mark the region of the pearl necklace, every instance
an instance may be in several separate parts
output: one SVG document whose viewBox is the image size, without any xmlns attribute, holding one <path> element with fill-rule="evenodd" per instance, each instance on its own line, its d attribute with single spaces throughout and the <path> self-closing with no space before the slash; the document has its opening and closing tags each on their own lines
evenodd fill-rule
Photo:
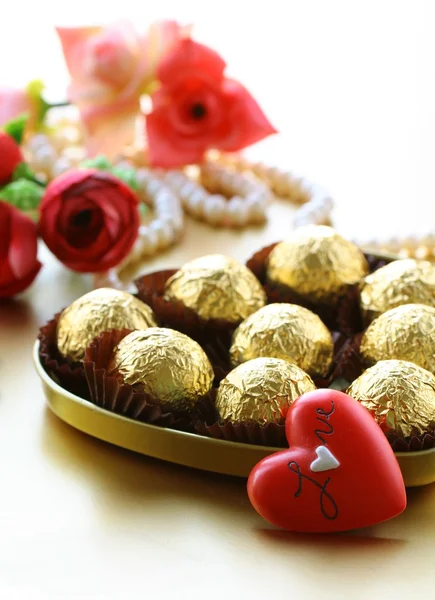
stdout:
<svg viewBox="0 0 435 600">
<path fill-rule="evenodd" d="M 146 168 L 144 151 L 129 151 L 113 164 L 136 169 L 139 199 L 152 209 L 154 217 L 149 223 L 140 225 L 138 237 L 130 253 L 123 263 L 106 273 L 95 275 L 95 286 L 108 285 L 119 288 L 125 287 L 119 275 L 121 271 L 179 242 L 184 228 L 184 212 L 193 218 L 217 227 L 241 228 L 266 221 L 267 205 L 277 196 L 284 198 L 299 206 L 294 219 L 294 226 L 325 223 L 329 222 L 333 206 L 333 200 L 324 189 L 290 172 L 258 162 L 254 163 L 239 155 L 216 154 L 199 167 L 168 171 Z M 28 140 L 24 148 L 25 155 L 30 165 L 37 175 L 48 181 L 72 168 L 76 168 L 87 158 L 82 134 L 77 121 L 66 118 L 57 120 L 54 130 L 50 135 L 36 134 Z M 421 258 L 435 256 L 435 235 L 430 235 L 420 240 L 412 236 L 402 240 L 395 238 L 382 242 L 375 240 L 353 240 L 362 248 L 375 251 L 381 250 Z"/>
</svg>

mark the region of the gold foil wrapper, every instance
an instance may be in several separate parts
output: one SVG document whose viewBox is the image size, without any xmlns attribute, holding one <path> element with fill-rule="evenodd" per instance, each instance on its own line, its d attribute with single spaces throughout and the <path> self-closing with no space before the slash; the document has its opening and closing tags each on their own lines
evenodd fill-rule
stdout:
<svg viewBox="0 0 435 600">
<path fill-rule="evenodd" d="M 432 373 L 410 362 L 398 360 L 385 360 L 377 363 L 366 371 L 348 387 L 347 393 L 369 410 L 385 433 L 393 433 L 400 437 L 420 436 L 429 431 L 433 430 L 435 426 L 435 378 Z"/>
<path fill-rule="evenodd" d="M 309 225 L 295 230 L 289 239 L 278 244 L 269 255 L 267 263 L 267 279 L 272 285 L 285 288 L 314 303 L 333 305 L 338 298 L 344 294 L 349 286 L 359 282 L 369 271 L 368 264 L 363 254 L 357 246 L 341 237 L 332 227 Z"/>
<path fill-rule="evenodd" d="M 101 332 L 113 329 L 142 329 L 157 326 L 154 314 L 150 307 L 127 292 L 108 288 L 99 288 L 88 293 L 76 300 L 62 312 L 57 325 L 57 343 L 59 351 L 63 356 L 75 361 L 83 360 L 86 348 Z"/>
<path fill-rule="evenodd" d="M 404 259 L 395 261 L 379 269 L 365 278 L 361 284 L 360 295 L 360 303 L 362 312 L 366 322 L 370 322 L 386 311 L 404 304 L 415 303 L 424 304 L 435 307 L 435 266 L 429 262 L 410 259 Z"/>
<path fill-rule="evenodd" d="M 381 360 L 396 359 L 412 362 L 425 369 L 435 374 L 435 308 L 420 304 L 407 304 L 387 311 L 373 321 L 364 334 L 361 342 L 360 351 L 363 361 L 367 365 L 372 365 Z"/>
<path fill-rule="evenodd" d="M 299 396 L 316 388 L 310 376 L 297 366 L 282 359 L 261 357 L 249 361 L 240 365 L 230 372 L 222 381 L 219 387 L 216 400 L 216 407 L 220 417 L 223 421 L 232 423 L 255 422 L 261 424 L 274 423 L 283 423 L 289 407 Z"/>
<path fill-rule="evenodd" d="M 309 310 L 298 305 L 282 303 L 274 303 L 266 306 L 250 316 L 240 324 L 234 333 L 230 353 L 231 363 L 235 366 L 257 357 L 271 357 L 283 359 L 295 364 L 310 375 L 326 376 L 330 368 L 333 356 L 333 340 L 330 332 L 318 316 Z"/>
<path fill-rule="evenodd" d="M 165 287 L 164 298 L 169 301 L 179 301 L 186 307 L 192 310 L 200 317 L 205 320 L 217 319 L 237 324 L 254 312 L 266 304 L 266 295 L 259 281 L 249 269 L 234 259 L 219 255 L 207 255 L 187 263 L 167 281 Z"/>
<path fill-rule="evenodd" d="M 175 411 L 191 410 L 200 398 L 209 392 L 213 384 L 214 372 L 209 360 L 199 344 L 187 336 L 174 330 L 165 328 L 149 328 L 142 331 L 134 331 L 128 335 L 115 347 L 109 369 L 109 374 L 117 376 L 122 382 L 133 386 L 138 385 L 151 399 L 168 408 Z"/>
</svg>

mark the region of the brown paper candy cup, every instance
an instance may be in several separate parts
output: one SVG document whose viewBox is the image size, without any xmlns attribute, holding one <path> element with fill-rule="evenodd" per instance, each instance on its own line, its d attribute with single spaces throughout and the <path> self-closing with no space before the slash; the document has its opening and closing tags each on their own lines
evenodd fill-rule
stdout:
<svg viewBox="0 0 435 600">
<path fill-rule="evenodd" d="M 316 313 L 331 330 L 336 330 L 349 337 L 363 330 L 363 322 L 359 305 L 359 297 L 358 286 L 350 286 L 345 295 L 337 299 L 336 307 L 319 304 L 314 304 L 301 297 L 295 292 L 273 286 L 266 281 L 267 258 L 277 243 L 268 246 L 258 251 L 247 261 L 246 265 L 257 277 L 264 287 L 269 303 L 282 302 L 298 304 Z M 368 254 L 365 254 L 371 273 L 391 261 Z"/>
<path fill-rule="evenodd" d="M 237 325 L 221 320 L 214 320 L 206 321 L 202 319 L 193 311 L 185 307 L 179 302 L 168 301 L 164 299 L 164 290 L 166 282 L 177 270 L 166 270 L 145 275 L 136 280 L 135 284 L 138 290 L 138 297 L 153 309 L 161 326 L 174 329 L 187 335 L 199 343 L 209 358 L 215 372 L 215 381 L 218 382 L 226 376 L 231 369 L 229 358 L 229 350 L 231 343 L 231 336 Z"/>
<path fill-rule="evenodd" d="M 108 376 L 107 371 L 115 346 L 132 330 L 122 329 L 101 333 L 91 344 L 86 351 L 83 365 L 86 376 L 89 392 L 89 398 L 92 403 L 104 409 L 141 422 L 187 431 L 193 431 L 189 418 L 183 415 L 165 410 L 146 394 L 139 387 L 121 383 L 115 376 Z"/>
<path fill-rule="evenodd" d="M 197 415 L 197 419 L 194 423 L 194 430 L 198 434 L 216 439 L 274 447 L 281 447 L 285 448 L 287 445 L 284 425 L 272 423 L 264 425 L 256 423 L 245 423 L 235 424 L 227 423 L 223 424 L 219 422 L 219 417 L 215 408 L 216 389 L 215 389 L 198 404 Z"/>
<path fill-rule="evenodd" d="M 393 434 L 387 434 L 386 436 L 395 453 L 396 452 L 406 452 L 427 450 L 435 447 L 435 431 L 431 431 L 419 436 L 412 436 L 408 438 L 400 438 Z"/>
<path fill-rule="evenodd" d="M 40 360 L 42 365 L 49 375 L 53 379 L 62 387 L 74 394 L 85 399 L 89 399 L 89 394 L 88 387 L 84 370 L 82 363 L 72 361 L 62 356 L 59 351 L 57 345 L 57 324 L 62 312 L 58 312 L 53 318 L 40 328 L 38 337 L 40 342 L 39 353 Z"/>
<path fill-rule="evenodd" d="M 224 331 L 232 331 L 237 327 L 232 323 L 228 323 L 227 321 L 215 319 L 211 320 L 203 320 L 192 310 L 184 306 L 181 302 L 164 300 L 164 290 L 167 280 L 178 270 L 164 270 L 145 275 L 135 280 L 135 284 L 138 290 L 138 297 L 152 308 L 162 326 L 172 328 L 188 335 L 199 342 L 204 342 L 209 340 L 211 335 Z"/>
<path fill-rule="evenodd" d="M 343 383 L 340 389 L 344 390 L 347 386 L 347 382 L 351 382 L 363 373 L 363 366 L 359 350 L 361 339 L 361 333 L 348 338 L 344 334 L 337 332 L 331 332 L 334 343 L 334 354 L 332 363 L 329 372 L 326 377 L 313 377 L 313 381 L 318 388 L 328 388 L 334 381 L 343 380 Z"/>
</svg>

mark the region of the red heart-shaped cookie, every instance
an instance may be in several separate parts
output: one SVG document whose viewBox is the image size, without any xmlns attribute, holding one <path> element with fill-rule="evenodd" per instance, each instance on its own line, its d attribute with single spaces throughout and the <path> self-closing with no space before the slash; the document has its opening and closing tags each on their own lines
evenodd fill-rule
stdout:
<svg viewBox="0 0 435 600">
<path fill-rule="evenodd" d="M 286 422 L 286 433 L 290 448 L 267 457 L 255 466 L 248 479 L 248 494 L 252 504 L 259 514 L 274 525 L 293 531 L 306 532 L 334 532 L 365 527 L 391 518 L 401 513 L 406 508 L 406 494 L 402 475 L 395 456 L 384 434 L 366 409 L 348 395 L 334 390 L 323 389 L 305 394 L 295 401 L 289 410 Z"/>
</svg>

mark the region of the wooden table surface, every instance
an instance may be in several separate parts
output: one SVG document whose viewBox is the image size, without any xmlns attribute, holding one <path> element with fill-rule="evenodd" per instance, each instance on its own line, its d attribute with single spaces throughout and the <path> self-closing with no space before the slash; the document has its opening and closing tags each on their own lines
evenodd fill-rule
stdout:
<svg viewBox="0 0 435 600">
<path fill-rule="evenodd" d="M 90 279 L 67 272 L 42 249 L 41 257 L 46 265 L 32 288 L 16 301 L 0 305 L 0 597 L 9 600 L 86 600 L 138 598 L 245 598 L 298 599 L 433 598 L 433 547 L 435 540 L 435 485 L 409 491 L 407 512 L 387 523 L 346 535 L 296 535 L 276 530 L 261 519 L 249 505 L 244 481 L 187 469 L 134 454 L 90 438 L 61 422 L 47 409 L 30 357 L 38 327 L 64 306 L 91 288 Z M 147 19 L 162 15 L 198 22 L 198 37 L 225 53 L 233 73 L 248 83 L 284 134 L 254 150 L 254 155 L 309 175 L 327 185 L 336 199 L 335 221 L 342 232 L 360 236 L 404 234 L 434 228 L 433 141 L 435 134 L 434 118 L 432 6 L 431 2 L 269 2 L 237 5 L 223 1 L 211 9 L 208 2 L 162 2 L 150 9 Z M 2 57 L 15 53 L 14 61 L 0 59 L 1 84 L 41 74 L 50 83 L 66 83 L 65 73 L 56 78 L 62 67 L 51 31 L 53 23 L 98 22 L 102 5 L 78 1 L 73 5 L 40 1 L 29 6 L 23 22 L 21 3 L 10 4 L 0 39 Z M 142 267 L 146 270 L 177 265 L 194 256 L 218 250 L 244 260 L 257 248 L 284 237 L 291 224 L 291 206 L 277 202 L 271 209 L 268 226 L 243 232 L 217 232 L 189 221 L 183 244 Z M 18 50 L 19 32 L 29 40 L 26 52 Z M 125 16 L 135 15 L 138 9 L 125 0 Z M 119 15 L 108 4 L 105 21 Z"/>
</svg>

